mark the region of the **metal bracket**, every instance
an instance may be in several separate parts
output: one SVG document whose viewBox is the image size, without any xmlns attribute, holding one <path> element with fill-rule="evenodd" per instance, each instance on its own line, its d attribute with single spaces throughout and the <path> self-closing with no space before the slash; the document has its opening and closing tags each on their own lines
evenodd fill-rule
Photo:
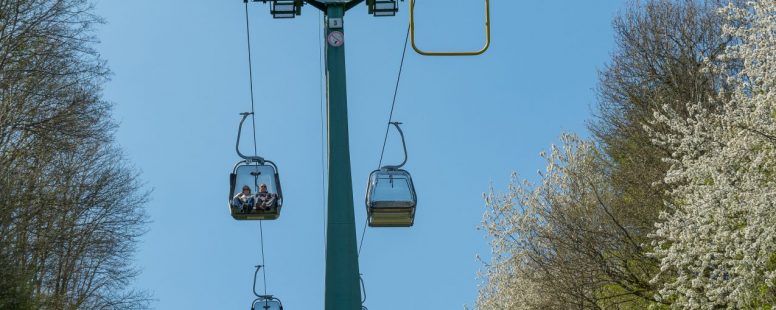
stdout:
<svg viewBox="0 0 776 310">
<path fill-rule="evenodd" d="M 346 11 L 364 1 L 365 0 L 335 0 L 337 1 L 331 0 L 301 0 L 303 3 L 308 4 L 324 12 L 327 12 L 327 7 L 330 3 L 334 3 L 344 5 L 345 11 Z M 277 0 L 251 0 L 249 1 L 256 2 L 260 2 L 265 3 L 269 2 L 273 3 Z M 249 0 L 243 0 L 243 2 L 248 2 Z"/>
</svg>

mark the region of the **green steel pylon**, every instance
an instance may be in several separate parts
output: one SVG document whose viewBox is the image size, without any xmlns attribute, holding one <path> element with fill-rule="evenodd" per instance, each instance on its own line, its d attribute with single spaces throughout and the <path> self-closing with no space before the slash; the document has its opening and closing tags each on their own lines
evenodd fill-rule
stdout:
<svg viewBox="0 0 776 310">
<path fill-rule="evenodd" d="M 346 9 L 344 4 L 330 4 L 326 6 L 325 23 L 327 66 L 326 74 L 328 119 L 328 147 L 329 155 L 328 172 L 328 220 L 326 254 L 325 310 L 361 309 L 361 298 L 355 221 L 349 144 L 344 41 L 344 31 L 342 20 Z"/>
<path fill-rule="evenodd" d="M 359 4 L 366 1 L 369 14 L 376 16 L 394 16 L 398 10 L 397 0 L 244 0 L 256 2 L 270 2 L 271 7 L 270 12 L 274 18 L 293 18 L 301 13 L 301 6 L 308 4 L 324 12 L 326 56 L 327 119 L 329 157 L 327 232 L 325 288 L 325 310 L 360 310 L 362 306 L 358 254 L 356 234 L 349 143 L 346 82 L 344 21 L 345 12 Z M 415 43 L 414 0 L 410 0 L 410 36 L 413 49 L 421 55 L 438 56 L 472 56 L 484 53 L 490 47 L 490 13 L 489 0 L 485 0 L 485 20 L 486 42 L 482 49 L 475 51 L 428 52 L 419 49 Z"/>
<path fill-rule="evenodd" d="M 362 306 L 356 232 L 349 146 L 345 58 L 344 48 L 345 44 L 343 18 L 346 11 L 366 0 L 243 0 L 257 2 L 270 2 L 271 7 L 270 11 L 274 18 L 292 18 L 301 14 L 301 7 L 306 4 L 316 7 L 325 13 L 324 23 L 325 27 L 327 103 L 328 153 L 328 199 L 325 290 L 325 310 L 361 310 Z M 398 8 L 395 0 L 367 0 L 368 13 L 378 16 L 394 16 Z"/>
</svg>

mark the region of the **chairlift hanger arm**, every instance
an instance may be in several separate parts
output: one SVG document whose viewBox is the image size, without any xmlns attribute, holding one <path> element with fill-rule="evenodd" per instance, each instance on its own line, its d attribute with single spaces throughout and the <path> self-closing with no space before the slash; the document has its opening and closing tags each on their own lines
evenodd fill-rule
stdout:
<svg viewBox="0 0 776 310">
<path fill-rule="evenodd" d="M 242 153 L 241 152 L 239 147 L 240 143 L 240 141 L 241 133 L 244 121 L 246 120 L 248 116 L 253 115 L 253 112 L 243 112 L 239 114 L 242 115 L 242 118 L 239 125 L 238 129 L 238 133 L 236 143 L 236 151 L 238 155 L 239 156 L 244 159 L 248 161 L 255 161 L 261 163 L 262 163 L 266 160 L 260 156 L 247 156 Z"/>
<path fill-rule="evenodd" d="M 259 270 L 264 266 L 262 265 L 255 265 L 256 269 L 254 274 L 253 285 L 253 292 L 256 297 L 260 298 L 263 296 L 256 292 L 256 282 Z"/>
<path fill-rule="evenodd" d="M 408 155 L 404 136 L 403 132 L 399 125 L 403 123 L 399 122 L 390 122 L 390 124 L 395 126 L 399 133 L 401 138 L 404 152 L 404 160 L 398 165 L 387 165 L 382 167 L 382 169 L 394 170 L 398 170 L 399 169 L 405 165 L 408 159 Z"/>
<path fill-rule="evenodd" d="M 486 41 L 484 47 L 476 51 L 442 51 L 438 52 L 434 51 L 429 51 L 421 50 L 416 44 L 415 37 L 414 10 L 415 0 L 410 0 L 410 35 L 412 48 L 419 54 L 426 56 L 474 56 L 482 54 L 489 49 L 491 42 L 490 15 L 489 0 L 485 0 L 485 15 L 486 19 L 485 23 L 486 37 Z"/>
</svg>

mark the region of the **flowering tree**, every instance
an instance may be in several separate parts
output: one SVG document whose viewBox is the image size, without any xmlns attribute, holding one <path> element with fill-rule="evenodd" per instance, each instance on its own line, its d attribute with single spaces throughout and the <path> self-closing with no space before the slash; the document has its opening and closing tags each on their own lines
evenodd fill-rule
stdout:
<svg viewBox="0 0 776 310">
<path fill-rule="evenodd" d="M 619 308 L 626 304 L 633 308 L 642 308 L 653 302 L 654 293 L 648 284 L 653 270 L 640 257 L 644 252 L 637 227 L 628 223 L 632 216 L 616 203 L 618 194 L 610 185 L 611 167 L 609 160 L 593 142 L 582 140 L 573 135 L 564 135 L 560 146 L 552 148 L 551 153 L 542 155 L 547 161 L 547 167 L 538 184 L 532 184 L 527 181 L 520 183 L 515 176 L 508 192 L 502 195 L 491 193 L 486 196 L 488 211 L 485 216 L 484 227 L 492 238 L 493 258 L 486 275 L 487 282 L 481 290 L 478 307 L 485 309 L 516 309 Z"/>
<path fill-rule="evenodd" d="M 492 190 L 486 197 L 487 210 L 483 225 L 492 241 L 493 256 L 484 274 L 477 306 L 482 309 L 643 309 L 649 307 L 667 307 L 671 302 L 657 294 L 663 279 L 672 280 L 668 272 L 651 281 L 660 271 L 660 260 L 650 255 L 655 225 L 670 195 L 666 192 L 674 186 L 662 182 L 670 166 L 661 159 L 671 155 L 669 148 L 651 143 L 656 131 L 670 133 L 671 129 L 661 123 L 651 122 L 655 110 L 667 104 L 678 116 L 687 117 L 695 112 L 688 111 L 686 102 L 703 102 L 716 113 L 718 91 L 731 89 L 720 71 L 700 71 L 706 58 L 722 62 L 719 56 L 730 40 L 720 34 L 725 20 L 716 12 L 723 0 L 648 0 L 631 3 L 613 22 L 616 47 L 610 62 L 600 73 L 596 119 L 591 124 L 592 141 L 584 141 L 572 135 L 564 136 L 560 145 L 544 156 L 548 167 L 535 185 L 515 178 L 505 194 L 495 194 Z"/>
<path fill-rule="evenodd" d="M 665 178 L 666 183 L 672 185 L 671 198 L 654 235 L 654 256 L 660 260 L 661 272 L 652 283 L 663 283 L 658 296 L 676 308 L 700 309 L 733 308 L 768 308 L 776 304 L 776 2 L 772 0 L 749 1 L 743 6 L 728 6 L 720 11 L 728 20 L 723 32 L 735 40 L 722 55 L 724 63 L 739 63 L 735 69 L 725 66 L 709 66 L 710 70 L 726 73 L 734 91 L 718 98 L 729 98 L 719 103 L 720 111 L 711 113 L 702 103 L 689 103 L 690 117 L 682 117 L 668 106 L 656 115 L 657 123 L 671 127 L 670 133 L 654 133 L 655 141 L 671 150 L 672 156 L 666 159 L 671 166 Z"/>
</svg>

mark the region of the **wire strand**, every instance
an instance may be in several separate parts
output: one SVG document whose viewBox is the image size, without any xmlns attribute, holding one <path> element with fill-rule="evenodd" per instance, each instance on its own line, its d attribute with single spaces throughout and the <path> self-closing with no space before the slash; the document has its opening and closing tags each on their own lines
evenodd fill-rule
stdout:
<svg viewBox="0 0 776 310">
<path fill-rule="evenodd" d="M 261 265 L 263 266 L 262 271 L 263 275 L 264 291 L 264 295 L 267 295 L 267 286 L 266 271 L 266 267 L 264 250 L 263 229 L 263 220 L 260 220 L 259 223 L 260 233 L 261 255 L 261 261 L 262 261 Z"/>
<path fill-rule="evenodd" d="M 258 152 L 256 131 L 255 112 L 254 87 L 252 69 L 252 55 L 250 37 L 250 29 L 249 16 L 248 3 L 246 0 L 245 5 L 246 33 L 247 45 L 248 54 L 249 74 L 251 110 L 254 151 L 254 156 L 257 156 Z M 267 295 L 267 289 L 266 270 L 263 234 L 263 230 L 262 219 L 259 222 L 261 257 L 261 261 L 264 289 L 264 294 Z"/>
<path fill-rule="evenodd" d="M 362 232 L 359 245 L 358 252 L 358 256 L 360 257 L 361 250 L 363 245 L 366 228 L 368 225 L 368 218 L 366 218 L 364 223 Z"/>
<path fill-rule="evenodd" d="M 405 39 L 401 60 L 397 76 L 393 97 L 392 103 L 387 124 L 383 143 L 379 163 L 377 168 L 380 169 L 383 160 L 387 139 L 391 124 L 394 111 L 401 77 L 405 58 L 410 31 L 410 27 L 408 25 L 407 33 Z"/>
<path fill-rule="evenodd" d="M 250 26 L 249 21 L 248 2 L 245 2 L 246 31 L 247 45 L 248 52 L 249 74 L 250 91 L 251 109 L 252 124 L 253 132 L 254 152 L 254 156 L 257 156 L 257 146 L 256 129 L 255 114 L 254 87 L 252 69 L 252 57 L 250 37 Z"/>
<path fill-rule="evenodd" d="M 319 11 L 319 21 L 317 33 L 319 52 L 319 76 L 321 77 L 321 81 L 319 81 L 319 92 L 320 114 L 320 123 L 321 133 L 320 137 L 321 149 L 321 183 L 322 218 L 324 253 L 326 248 L 326 237 L 327 233 L 326 228 L 326 212 L 327 208 L 326 193 L 326 169 L 325 165 L 326 159 L 326 149 L 325 140 L 326 126 L 324 100 L 324 88 L 325 78 L 323 74 L 324 60 L 323 62 L 324 55 L 322 38 L 323 34 L 322 29 L 323 20 L 321 11 Z"/>
<path fill-rule="evenodd" d="M 391 124 L 393 115 L 395 108 L 398 91 L 405 58 L 406 54 L 407 48 L 410 32 L 409 26 L 408 26 L 403 49 L 399 68 L 396 81 L 391 107 L 387 124 L 379 162 L 377 169 L 380 169 L 383 160 L 387 139 Z M 358 251 L 359 257 L 363 246 L 366 229 L 368 223 L 368 219 L 366 219 L 365 222 L 360 239 Z"/>
</svg>

